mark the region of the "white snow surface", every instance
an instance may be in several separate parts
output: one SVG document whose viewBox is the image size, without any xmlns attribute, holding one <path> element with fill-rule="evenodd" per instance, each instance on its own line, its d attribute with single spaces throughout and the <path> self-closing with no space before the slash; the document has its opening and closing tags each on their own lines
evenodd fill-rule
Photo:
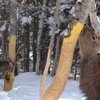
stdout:
<svg viewBox="0 0 100 100">
<path fill-rule="evenodd" d="M 39 100 L 39 98 L 40 84 L 42 76 L 38 76 L 34 73 L 32 72 L 29 72 L 21 74 L 16 77 L 13 85 L 13 89 L 12 90 L 8 92 L 4 92 L 3 89 L 3 79 L 0 79 L 0 100 Z M 84 100 L 84 98 L 82 96 L 78 87 L 79 87 L 79 82 L 77 81 L 72 80 L 68 80 L 68 82 L 65 89 L 63 93 L 59 99 L 60 100 Z M 45 85 L 45 89 L 50 85 L 53 79 L 52 77 L 48 76 L 47 75 L 47 80 Z"/>
<path fill-rule="evenodd" d="M 96 16 L 97 19 L 100 24 L 100 17 Z"/>
</svg>

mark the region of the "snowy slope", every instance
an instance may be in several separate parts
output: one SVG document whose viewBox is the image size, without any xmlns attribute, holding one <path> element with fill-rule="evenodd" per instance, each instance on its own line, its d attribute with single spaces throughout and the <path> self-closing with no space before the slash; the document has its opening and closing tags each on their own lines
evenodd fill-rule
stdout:
<svg viewBox="0 0 100 100">
<path fill-rule="evenodd" d="M 14 83 L 13 88 L 12 90 L 8 92 L 4 92 L 3 89 L 3 81 L 4 80 L 0 79 L 0 100 L 39 100 L 39 91 L 41 79 L 41 76 L 34 75 L 36 74 L 32 72 L 28 72 L 30 73 L 25 73 L 18 75 L 15 79 Z M 59 100 L 83 100 L 78 87 L 78 83 L 77 81 L 69 80 L 66 86 L 65 90 L 61 96 Z M 47 81 L 45 87 L 47 88 L 52 81 L 54 79 L 49 76 L 47 76 Z"/>
</svg>

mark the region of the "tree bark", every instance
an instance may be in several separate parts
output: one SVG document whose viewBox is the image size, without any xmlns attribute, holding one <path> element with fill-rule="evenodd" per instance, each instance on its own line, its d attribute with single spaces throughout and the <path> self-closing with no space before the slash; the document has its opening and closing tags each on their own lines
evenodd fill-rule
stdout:
<svg viewBox="0 0 100 100">
<path fill-rule="evenodd" d="M 78 3 L 77 2 L 76 9 L 76 18 L 71 22 L 69 27 L 70 27 L 69 33 L 71 30 L 71 32 L 70 36 L 65 38 L 63 42 L 61 54 L 59 63 L 58 67 L 57 72 L 54 79 L 52 83 L 48 88 L 42 97 L 41 100 L 58 100 L 58 99 L 62 93 L 66 84 L 67 80 L 68 80 L 68 76 L 71 68 L 73 56 L 76 43 L 80 33 L 83 28 L 85 22 L 87 18 L 89 13 L 90 13 L 91 9 L 92 1 L 94 0 L 82 0 L 82 2 Z M 43 92 L 45 91 L 40 91 Z M 47 71 L 47 68 L 46 69 Z"/>
<path fill-rule="evenodd" d="M 52 78 L 56 72 L 59 60 L 60 50 L 60 36 L 57 37 L 56 49 L 54 61 L 53 67 L 51 73 Z"/>
<path fill-rule="evenodd" d="M 13 2 L 17 0 L 11 0 L 10 5 L 10 34 L 16 34 L 17 28 L 17 20 L 16 13 L 17 7 Z"/>
<path fill-rule="evenodd" d="M 29 72 L 29 56 L 30 48 L 29 35 L 30 34 L 29 29 L 29 25 L 27 25 L 25 29 L 25 42 L 26 46 L 25 47 L 25 71 L 28 72 Z"/>
<path fill-rule="evenodd" d="M 17 9 L 16 5 L 14 5 L 12 1 L 13 1 L 15 0 L 11 0 L 10 5 L 10 34 L 11 36 L 9 44 L 9 58 L 12 63 L 13 64 L 15 64 L 16 54 L 16 36 L 17 24 L 16 20 L 17 22 L 16 13 L 16 9 Z M 4 90 L 7 91 L 11 90 L 12 88 L 13 83 L 14 79 L 14 75 L 15 65 L 14 65 L 13 66 L 13 70 L 8 73 L 10 73 L 10 77 L 9 80 L 6 80 L 5 76 L 6 78 L 5 74 L 6 76 L 6 71 L 4 74 Z"/>
<path fill-rule="evenodd" d="M 38 24 L 38 19 L 35 18 L 34 24 L 33 27 L 33 70 L 35 73 L 36 67 L 35 69 L 36 65 L 36 48 L 37 36 Z M 38 18 L 38 15 L 37 16 Z M 35 23 L 35 21 L 36 21 L 36 22 Z"/>
<path fill-rule="evenodd" d="M 92 25 L 92 26 L 94 29 L 96 34 L 100 36 L 100 24 L 98 20 L 97 19 L 97 14 L 96 7 L 95 0 L 92 2 L 92 11 L 90 13 L 90 17 Z"/>
<path fill-rule="evenodd" d="M 58 0 L 56 3 L 57 7 L 54 11 L 54 22 L 52 26 L 52 33 L 50 41 L 50 44 L 47 56 L 47 61 L 45 67 L 45 68 L 42 79 L 40 89 L 40 99 L 42 100 L 44 93 L 44 86 L 46 79 L 46 75 L 47 75 L 50 64 L 51 57 L 54 44 L 53 46 L 54 42 L 55 35 L 56 25 L 60 26 L 60 17 L 59 19 L 60 15 L 59 17 L 60 12 L 59 9 L 61 4 L 61 0 Z"/>
<path fill-rule="evenodd" d="M 46 4 L 45 6 L 46 2 L 47 1 L 43 0 L 43 3 L 42 14 L 40 15 L 39 28 L 37 39 L 37 54 L 36 65 L 35 69 L 36 67 L 36 74 L 39 75 L 40 73 L 40 67 L 39 69 L 40 65 L 40 56 L 41 48 L 40 41 L 41 43 L 41 38 L 43 30 L 43 26 L 44 14 L 45 14 L 44 11 Z"/>
<path fill-rule="evenodd" d="M 8 72 L 7 70 L 4 74 L 4 91 L 8 91 L 12 89 L 12 87 L 14 80 L 14 73 L 15 67 L 16 53 L 16 36 L 15 35 L 11 35 L 9 45 L 9 58 L 12 63 L 13 67 L 12 65 L 13 69 L 14 70 L 9 71 L 10 76 L 8 81 L 6 78 L 6 76 Z"/>
<path fill-rule="evenodd" d="M 58 99 L 62 93 L 66 84 L 71 67 L 72 63 L 72 62 L 74 51 L 75 45 L 76 47 L 77 40 L 79 36 L 79 34 L 81 31 L 83 27 L 83 25 L 79 23 L 79 24 L 76 25 L 71 32 L 71 37 L 67 38 L 65 38 L 62 45 L 62 49 L 59 63 L 57 71 L 54 79 L 52 83 L 46 91 L 41 100 L 58 100 Z"/>
</svg>

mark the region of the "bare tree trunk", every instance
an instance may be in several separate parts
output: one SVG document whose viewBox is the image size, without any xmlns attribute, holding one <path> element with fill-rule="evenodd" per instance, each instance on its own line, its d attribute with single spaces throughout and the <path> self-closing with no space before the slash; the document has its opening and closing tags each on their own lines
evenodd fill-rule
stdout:
<svg viewBox="0 0 100 100">
<path fill-rule="evenodd" d="M 2 36 L 2 61 L 4 61 L 4 56 L 5 52 L 4 47 L 5 43 L 4 45 L 4 34 L 6 33 L 3 33 Z"/>
<path fill-rule="evenodd" d="M 42 79 L 40 89 L 40 99 L 42 100 L 43 99 L 44 91 L 44 85 L 46 80 L 46 76 L 48 72 L 49 67 L 51 58 L 53 48 L 54 44 L 53 46 L 54 43 L 55 33 L 56 28 L 57 24 L 59 28 L 60 24 L 60 18 L 59 13 L 60 15 L 60 10 L 59 9 L 61 4 L 61 0 L 58 0 L 56 3 L 57 6 L 55 10 L 54 11 L 54 22 L 52 26 L 52 33 L 50 41 L 50 45 L 47 56 L 47 61 L 45 67 L 45 68 Z"/>
<path fill-rule="evenodd" d="M 7 70 L 4 74 L 4 91 L 8 91 L 12 89 L 12 87 L 14 80 L 14 73 L 15 67 L 16 53 L 16 36 L 15 35 L 11 35 L 9 45 L 9 58 L 12 63 L 13 67 L 12 65 L 13 68 L 14 69 L 8 72 Z M 6 76 L 8 75 L 9 79 L 8 81 L 6 77 Z M 10 75 L 10 76 L 9 77 L 9 75 Z"/>
<path fill-rule="evenodd" d="M 7 56 L 7 33 L 8 35 L 7 31 L 4 31 L 2 35 L 2 59 L 3 61 L 6 60 Z"/>
<path fill-rule="evenodd" d="M 16 34 L 17 28 L 17 19 L 16 15 L 17 7 L 13 2 L 17 0 L 11 0 L 10 5 L 10 31 L 11 33 L 9 34 Z"/>
<path fill-rule="evenodd" d="M 40 73 L 40 67 L 39 69 L 40 65 L 40 56 L 41 48 L 40 41 L 41 43 L 41 38 L 43 30 L 43 21 L 45 12 L 44 14 L 44 12 L 46 1 L 44 0 L 43 3 L 42 14 L 40 16 L 39 29 L 37 39 L 37 53 L 36 66 L 36 74 L 39 75 Z"/>
<path fill-rule="evenodd" d="M 76 80 L 77 76 L 77 68 L 78 70 L 77 65 L 75 65 L 75 69 L 74 76 L 74 80 Z M 78 59 L 75 59 L 75 63 L 77 60 Z"/>
<path fill-rule="evenodd" d="M 69 73 L 71 68 L 72 62 L 74 51 L 76 44 L 78 38 L 80 33 L 83 28 L 85 22 L 89 13 L 90 13 L 91 9 L 91 7 L 92 3 L 90 3 L 94 0 L 84 0 L 84 1 L 82 0 L 81 2 L 77 3 L 76 8 L 76 19 L 73 20 L 72 23 L 69 24 L 72 25 L 68 27 L 70 27 L 69 33 L 71 30 L 71 32 L 70 36 L 65 38 L 63 42 L 61 54 L 59 63 L 58 67 L 54 80 L 50 86 L 48 88 L 44 94 L 42 93 L 41 100 L 58 100 L 58 99 L 62 93 L 65 87 L 66 83 L 67 82 Z M 40 91 L 42 92 L 44 91 Z M 46 69 L 47 71 L 47 68 Z"/>
<path fill-rule="evenodd" d="M 90 13 L 90 17 L 92 25 L 92 26 L 94 29 L 96 34 L 100 36 L 100 24 L 98 20 L 97 19 L 97 14 L 96 7 L 95 0 L 92 2 L 92 11 Z"/>
<path fill-rule="evenodd" d="M 37 22 L 34 21 L 33 34 L 33 69 L 34 73 L 35 71 L 36 67 L 35 69 L 36 65 L 36 46 L 37 36 L 38 24 L 38 19 L 35 18 L 35 19 Z M 37 16 L 38 18 L 38 15 Z"/>
<path fill-rule="evenodd" d="M 23 53 L 24 51 L 23 56 L 24 59 L 23 62 L 24 60 L 23 64 L 24 72 L 26 68 L 25 69 L 26 64 L 25 66 L 26 56 L 26 44 L 24 47 Z M 24 44 L 25 42 L 25 36 L 24 38 Z"/>
<path fill-rule="evenodd" d="M 56 72 L 59 60 L 60 52 L 60 36 L 57 37 L 56 50 L 55 55 L 54 64 L 51 72 L 51 76 L 55 76 L 54 75 Z"/>
<path fill-rule="evenodd" d="M 29 55 L 30 49 L 29 36 L 30 32 L 29 31 L 29 25 L 27 25 L 25 29 L 25 45 L 26 43 L 25 50 L 26 48 L 25 53 L 25 71 L 29 72 Z"/>
<path fill-rule="evenodd" d="M 13 1 L 15 0 L 11 0 L 10 5 L 10 32 L 11 36 L 9 46 L 9 58 L 13 64 L 14 62 L 15 64 L 16 55 L 15 57 L 16 53 L 15 55 L 16 49 L 16 36 L 17 24 L 16 20 L 17 22 L 16 15 L 16 9 L 17 9 L 16 5 L 14 5 L 12 1 Z M 9 82 L 6 78 L 6 71 L 4 74 L 4 90 L 7 91 L 11 90 L 12 88 L 13 83 L 14 79 L 14 75 L 15 65 L 13 67 L 13 71 L 10 72 L 10 78 Z"/>
<path fill-rule="evenodd" d="M 66 38 L 64 40 L 62 45 L 62 49 L 59 63 L 58 67 L 54 80 L 47 90 L 46 91 L 42 99 L 43 100 L 58 100 L 58 99 L 62 93 L 66 84 L 70 70 L 72 63 L 73 56 L 74 52 L 74 47 L 75 49 L 76 44 L 79 34 L 83 27 L 83 25 L 81 24 L 77 24 L 76 27 L 75 26 L 71 32 L 72 32 L 72 35 L 70 39 Z M 79 28 L 78 32 L 77 30 L 76 32 L 77 28 Z M 74 37 L 75 35 L 75 38 L 72 39 L 72 37 Z M 70 40 L 71 38 L 72 40 L 72 41 Z M 74 35 L 73 33 L 74 31 Z"/>
</svg>

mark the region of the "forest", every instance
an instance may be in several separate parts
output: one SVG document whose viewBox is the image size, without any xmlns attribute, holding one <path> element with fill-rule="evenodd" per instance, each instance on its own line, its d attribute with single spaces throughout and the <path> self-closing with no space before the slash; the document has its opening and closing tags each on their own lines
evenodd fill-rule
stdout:
<svg viewBox="0 0 100 100">
<path fill-rule="evenodd" d="M 27 78 L 28 77 L 23 75 L 26 73 L 33 73 L 33 77 L 38 77 L 32 81 L 39 80 L 39 90 L 38 99 L 41 100 L 63 100 L 59 98 L 63 92 L 67 82 L 71 81 L 79 83 L 79 87 L 88 99 L 86 100 L 100 100 L 99 93 L 99 80 L 100 74 L 99 70 L 100 62 L 100 0 L 42 0 L 0 0 L 0 81 L 3 82 L 2 91 L 12 91 L 14 82 L 19 75 L 22 75 Z M 44 90 L 46 82 L 46 77 L 49 85 L 47 89 Z M 16 100 L 9 98 L 1 98 L 0 100 Z M 17 98 L 17 100 L 24 100 L 29 98 Z M 75 99 L 69 99 L 65 98 L 64 100 L 73 100 Z M 32 100 L 37 100 L 33 97 L 31 97 Z M 92 89 L 87 93 L 88 89 Z M 94 83 L 91 85 L 88 83 Z M 0 95 L 2 93 L 0 89 Z M 50 80 L 48 80 L 48 75 L 49 77 Z M 80 100 L 76 98 L 75 100 Z M 96 91 L 96 94 L 93 92 Z M 39 79 L 41 78 L 41 82 Z M 52 80 L 52 82 L 48 82 Z M 93 96 L 92 98 L 92 94 L 94 94 Z M 81 99 L 84 100 L 86 99 Z"/>
</svg>

